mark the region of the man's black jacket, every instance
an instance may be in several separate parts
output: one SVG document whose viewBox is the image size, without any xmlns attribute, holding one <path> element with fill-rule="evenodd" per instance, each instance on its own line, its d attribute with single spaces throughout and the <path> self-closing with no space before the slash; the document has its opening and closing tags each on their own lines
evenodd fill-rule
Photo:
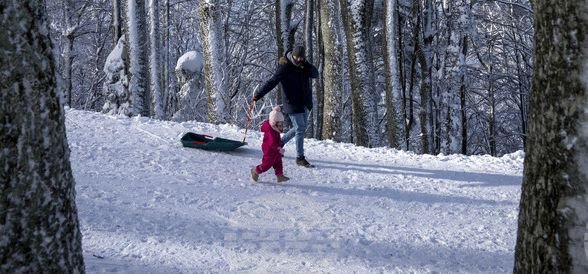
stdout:
<svg viewBox="0 0 588 274">
<path fill-rule="evenodd" d="M 305 61 L 299 66 L 294 65 L 288 57 L 281 57 L 279 60 L 279 65 L 275 74 L 256 91 L 254 97 L 258 99 L 261 98 L 270 91 L 279 83 L 281 86 L 283 98 L 283 112 L 288 114 L 297 113 L 303 113 L 305 109 L 312 110 L 313 105 L 311 88 L 310 83 L 310 78 L 318 78 L 318 70 L 311 64 Z"/>
</svg>

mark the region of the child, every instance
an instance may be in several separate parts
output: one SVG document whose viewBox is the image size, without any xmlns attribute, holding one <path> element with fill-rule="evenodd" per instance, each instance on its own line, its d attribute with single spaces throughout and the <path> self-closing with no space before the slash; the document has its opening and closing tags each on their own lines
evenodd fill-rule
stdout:
<svg viewBox="0 0 588 274">
<path fill-rule="evenodd" d="M 282 132 L 284 124 L 284 117 L 279 106 L 275 106 L 269 115 L 269 120 L 264 121 L 261 127 L 261 130 L 264 134 L 262 146 L 263 157 L 261 164 L 251 169 L 251 176 L 253 180 L 257 182 L 259 175 L 273 167 L 279 183 L 289 180 L 289 178 L 283 175 L 283 171 L 282 158 L 285 150 L 282 147 L 280 133 Z"/>
</svg>

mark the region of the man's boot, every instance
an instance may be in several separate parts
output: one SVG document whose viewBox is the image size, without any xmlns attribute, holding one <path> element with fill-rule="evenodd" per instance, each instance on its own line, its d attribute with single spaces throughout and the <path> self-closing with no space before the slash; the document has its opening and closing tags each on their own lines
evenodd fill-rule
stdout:
<svg viewBox="0 0 588 274">
<path fill-rule="evenodd" d="M 314 168 L 315 166 L 311 164 L 306 160 L 304 156 L 300 157 L 297 157 L 296 159 L 296 163 L 297 165 L 309 168 Z"/>
</svg>

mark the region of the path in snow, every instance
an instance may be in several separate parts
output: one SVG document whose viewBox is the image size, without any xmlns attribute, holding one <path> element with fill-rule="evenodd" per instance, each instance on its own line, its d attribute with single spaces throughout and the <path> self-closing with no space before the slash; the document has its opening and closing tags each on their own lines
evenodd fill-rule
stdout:
<svg viewBox="0 0 588 274">
<path fill-rule="evenodd" d="M 238 140 L 243 139 L 243 131 L 233 126 L 187 122 L 183 123 L 163 122 L 140 117 L 126 118 L 68 109 L 66 117 L 72 165 L 76 181 L 77 199 L 87 271 L 91 273 L 104 272 L 134 273 L 255 272 L 379 272 L 504 273 L 512 271 L 523 157 L 521 152 L 497 158 L 486 156 L 440 156 L 420 155 L 384 148 L 367 149 L 328 141 L 306 140 L 307 157 L 318 168 L 308 169 L 294 165 L 294 143 L 286 144 L 285 174 L 293 179 L 278 186 L 271 170 L 261 176 L 261 183 L 253 183 L 249 177 L 249 168 L 261 162 L 260 133 L 254 130 L 248 136 L 249 145 L 228 153 L 211 152 L 181 147 L 179 140 L 184 132 L 189 131 Z"/>
</svg>

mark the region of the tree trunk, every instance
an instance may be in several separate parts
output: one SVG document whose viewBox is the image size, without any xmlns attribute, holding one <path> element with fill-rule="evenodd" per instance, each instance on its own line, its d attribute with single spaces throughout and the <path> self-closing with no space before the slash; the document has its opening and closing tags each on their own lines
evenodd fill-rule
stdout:
<svg viewBox="0 0 588 274">
<path fill-rule="evenodd" d="M 588 102 L 588 91 L 586 57 L 588 50 L 588 3 L 579 0 L 558 2 L 555 6 L 552 1 L 534 0 L 535 51 L 533 81 L 531 94 L 528 147 L 525 155 L 523 184 L 522 188 L 515 255 L 514 273 L 588 273 L 588 260 L 585 251 L 588 216 L 588 114 L 585 109 Z"/>
<path fill-rule="evenodd" d="M 204 84 L 207 96 L 208 106 L 208 118 L 210 123 L 223 123 L 228 121 L 229 114 L 226 108 L 227 105 L 225 101 L 228 97 L 225 93 L 227 92 L 226 77 L 226 69 L 223 65 L 224 63 L 222 54 L 225 52 L 224 33 L 221 22 L 222 8 L 217 1 L 210 1 L 208 2 L 201 2 L 199 7 L 200 31 L 200 36 L 203 50 L 204 64 Z"/>
<path fill-rule="evenodd" d="M 322 126 L 323 130 L 322 138 L 331 140 L 340 141 L 342 137 L 341 123 L 341 111 L 343 84 L 340 77 L 342 70 L 341 54 L 343 54 L 340 45 L 342 41 L 338 41 L 338 32 L 336 28 L 338 24 L 335 22 L 339 19 L 337 0 L 320 0 L 321 30 L 324 46 L 324 67 L 323 72 L 324 94 L 324 117 Z"/>
<path fill-rule="evenodd" d="M 72 106 L 72 89 L 73 75 L 74 47 L 74 40 L 80 35 L 79 31 L 81 27 L 84 13 L 89 3 L 87 2 L 82 3 L 71 0 L 64 0 L 63 12 L 64 12 L 65 29 L 62 34 L 65 42 L 63 53 L 64 65 L 63 71 L 64 89 L 64 103 L 69 106 Z"/>
<path fill-rule="evenodd" d="M 313 34 L 315 17 L 314 14 L 314 6 L 315 8 L 314 0 L 305 0 L 305 5 L 304 36 L 304 44 L 306 51 L 306 60 L 309 62 L 314 64 L 314 54 L 312 36 Z M 306 136 L 307 137 L 311 138 L 315 136 L 315 132 L 320 130 L 322 126 L 322 113 L 318 111 L 318 107 L 317 100 L 312 100 L 314 101 L 313 108 L 308 118 L 309 123 L 307 127 Z M 313 95 L 313 99 L 316 99 L 316 89 Z M 312 91 L 312 83 L 309 83 L 311 89 Z"/>
<path fill-rule="evenodd" d="M 493 69 L 494 65 L 491 65 L 489 70 L 488 83 L 489 87 L 488 88 L 489 115 L 488 119 L 489 127 L 489 151 L 491 156 L 496 156 L 496 140 L 497 136 L 496 127 L 496 104 L 494 88 L 494 80 L 492 79 Z"/>
<path fill-rule="evenodd" d="M 130 78 L 129 88 L 131 104 L 131 110 L 130 115 L 140 115 L 150 117 L 150 98 L 149 93 L 150 89 L 149 85 L 148 60 L 148 53 L 147 34 L 145 29 L 146 23 L 145 0 L 128 0 L 127 5 L 127 29 L 129 61 L 129 70 Z"/>
<path fill-rule="evenodd" d="M 385 75 L 385 98 L 387 118 L 386 128 L 387 136 L 387 140 L 390 147 L 399 148 L 397 137 L 397 125 L 396 110 L 394 106 L 395 96 L 398 96 L 400 92 L 400 82 L 399 65 L 400 61 L 398 57 L 398 36 L 401 34 L 397 32 L 399 22 L 398 19 L 398 2 L 395 0 L 386 0 L 384 4 L 385 6 L 385 16 L 386 20 L 385 27 L 385 36 L 386 46 L 384 52 L 384 61 L 385 67 L 384 71 Z"/>
<path fill-rule="evenodd" d="M 404 95 L 404 107 L 406 120 L 405 121 L 405 138 L 407 142 L 407 147 L 409 147 L 411 136 L 411 132 L 414 126 L 415 117 L 414 116 L 414 89 L 416 78 L 416 70 L 417 58 L 420 57 L 424 62 L 424 58 L 420 51 L 420 42 L 421 22 L 420 3 L 413 3 L 413 8 L 412 13 L 414 17 L 413 26 L 413 49 L 411 53 L 409 77 L 409 82 L 407 90 L 408 92 L 408 96 Z M 421 149 L 425 154 L 428 149 L 428 143 L 422 142 L 423 136 L 426 141 L 426 134 L 421 132 Z M 426 117 L 427 116 L 421 117 L 421 115 L 425 114 L 425 108 L 421 108 L 419 112 L 419 119 L 423 119 L 424 122 Z M 427 129 L 421 121 L 421 131 Z M 420 101 L 423 101 L 422 97 Z"/>
<path fill-rule="evenodd" d="M 72 67 L 74 58 L 73 55 L 74 39 L 74 35 L 71 33 L 65 36 L 65 44 L 63 54 L 64 62 L 63 67 L 64 73 L 63 77 L 64 83 L 64 104 L 68 106 L 72 106 L 72 72 L 73 68 Z"/>
<path fill-rule="evenodd" d="M 373 4 L 373 0 L 365 0 L 357 1 L 352 5 L 346 0 L 340 0 L 341 11 L 344 24 L 349 62 L 350 79 L 352 88 L 352 102 L 354 141 L 356 145 L 368 147 L 378 145 L 379 141 L 377 106 L 377 101 L 375 100 L 375 88 L 373 66 L 373 60 L 369 58 L 370 45 L 369 40 L 371 26 L 370 26 Z"/>
<path fill-rule="evenodd" d="M 3 75 L 0 79 L 0 171 L 0 265 L 0 273 L 84 273 L 81 239 L 75 200 L 75 184 L 70 164 L 63 108 L 59 99 L 61 91 L 55 78 L 55 68 L 50 39 L 48 35 L 49 25 L 46 20 L 44 4 L 39 1 L 21 0 L 5 2 L 0 9 L 0 22 L 3 28 L 0 38 L 0 69 Z"/>
<path fill-rule="evenodd" d="M 165 0 L 164 7 L 163 32 L 163 62 L 162 60 L 163 68 L 163 77 L 162 84 L 163 100 L 165 103 L 165 113 L 167 117 L 172 117 L 175 112 L 179 110 L 179 102 L 178 95 L 176 92 L 176 79 L 174 76 L 175 60 L 172 60 L 171 56 L 172 50 L 172 41 L 171 6 L 170 0 Z"/>
<path fill-rule="evenodd" d="M 112 25 L 111 25 L 113 36 L 113 45 L 116 45 L 123 34 L 121 21 L 122 23 L 122 15 L 121 17 L 122 11 L 121 0 L 112 0 L 112 7 L 113 11 L 112 16 Z"/>
<path fill-rule="evenodd" d="M 292 49 L 294 41 L 294 33 L 292 32 L 291 23 L 292 12 L 294 1 L 286 0 L 275 0 L 275 13 L 276 35 L 276 39 L 277 47 L 278 51 L 277 58 L 283 57 L 287 50 Z M 281 104 L 283 100 L 282 97 L 281 86 L 278 86 L 278 92 L 276 92 L 276 96 L 278 104 Z"/>
<path fill-rule="evenodd" d="M 422 153 L 432 153 L 431 146 L 431 134 L 432 130 L 430 125 L 431 123 L 431 96 L 432 87 L 431 70 L 432 62 L 431 45 L 433 41 L 433 32 L 431 28 L 432 23 L 432 17 L 431 13 L 433 12 L 431 2 L 426 0 L 422 9 L 420 6 L 423 2 L 419 2 L 417 10 L 418 15 L 417 20 L 417 25 L 422 25 L 419 31 L 415 31 L 416 39 L 419 39 L 419 32 L 422 31 L 423 41 L 422 48 L 417 41 L 415 48 L 417 48 L 416 54 L 418 55 L 419 62 L 421 69 L 420 100 L 419 118 L 421 133 L 421 141 Z"/>
<path fill-rule="evenodd" d="M 320 0 L 313 0 L 315 7 L 314 9 L 316 17 L 316 24 L 314 24 L 315 33 L 316 37 L 315 42 L 315 46 L 317 53 L 314 57 L 314 64 L 319 71 L 319 81 L 312 81 L 312 86 L 316 112 L 316 127 L 313 137 L 319 140 L 323 139 L 325 107 L 325 98 L 323 80 L 325 55 L 325 49 L 322 31 L 323 19 L 321 15 L 321 5 Z"/>
<path fill-rule="evenodd" d="M 461 75 L 460 86 L 460 98 L 461 132 L 461 154 L 466 155 L 468 154 L 467 146 L 468 142 L 468 125 L 466 109 L 466 62 L 468 47 L 468 36 L 464 35 L 462 38 L 462 53 L 460 59 L 460 64 L 461 68 L 460 71 Z"/>
<path fill-rule="evenodd" d="M 151 89 L 153 110 L 154 117 L 161 120 L 164 119 L 164 112 L 161 83 L 161 56 L 159 22 L 160 18 L 159 13 L 159 0 L 149 0 L 149 18 L 150 56 L 150 64 L 149 69 L 151 73 L 150 77 L 151 81 Z"/>
</svg>

